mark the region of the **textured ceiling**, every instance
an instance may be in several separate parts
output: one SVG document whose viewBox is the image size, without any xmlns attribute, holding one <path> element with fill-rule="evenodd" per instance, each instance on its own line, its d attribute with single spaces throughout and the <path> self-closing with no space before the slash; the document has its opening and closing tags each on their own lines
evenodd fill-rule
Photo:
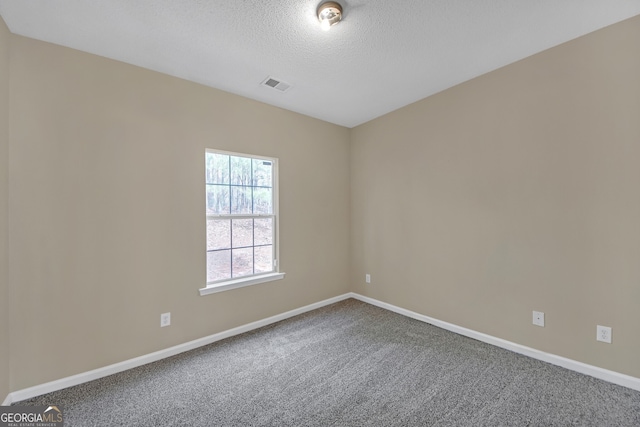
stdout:
<svg viewBox="0 0 640 427">
<path fill-rule="evenodd" d="M 344 20 L 327 32 L 321 30 L 314 13 L 321 0 L 129 0 L 0 0 L 0 13 L 13 33 L 104 56 L 210 86 L 344 126 L 352 127 L 482 74 L 616 22 L 640 14 L 640 0 L 342 0 Z M 292 85 L 291 89 L 283 93 L 261 85 L 268 75 Z"/>
</svg>

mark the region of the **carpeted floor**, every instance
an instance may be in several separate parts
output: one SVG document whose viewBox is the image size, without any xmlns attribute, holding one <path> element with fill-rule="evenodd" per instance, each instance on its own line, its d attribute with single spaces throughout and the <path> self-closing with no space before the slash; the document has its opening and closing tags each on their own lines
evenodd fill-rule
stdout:
<svg viewBox="0 0 640 427">
<path fill-rule="evenodd" d="M 157 362 L 91 382 L 17 403 L 35 405 L 54 404 L 64 407 L 65 426 L 453 426 L 640 426 L 640 393 L 482 343 L 358 301 L 351 299 L 318 310 Z"/>
</svg>

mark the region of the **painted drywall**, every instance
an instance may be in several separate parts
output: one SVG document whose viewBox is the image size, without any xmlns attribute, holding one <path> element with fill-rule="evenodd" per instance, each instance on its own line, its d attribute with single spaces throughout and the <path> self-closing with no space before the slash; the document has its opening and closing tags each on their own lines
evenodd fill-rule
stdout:
<svg viewBox="0 0 640 427">
<path fill-rule="evenodd" d="M 416 312 L 537 349 L 640 378 L 640 337 L 638 333 L 640 290 L 640 119 L 640 16 L 567 43 L 458 86 L 353 129 L 351 157 L 351 230 L 352 290 Z M 596 324 L 613 327 L 613 344 L 603 344 L 596 340 Z M 546 327 L 532 326 L 532 310 L 546 312 Z M 371 284 L 365 284 L 365 273 L 371 274 Z"/>
<path fill-rule="evenodd" d="M 12 305 L 11 352 L 12 390 L 17 390 L 115 363 L 255 321 L 347 292 L 349 285 L 348 239 L 349 205 L 349 133 L 347 129 L 165 75 L 66 48 L 12 35 L 11 50 L 10 228 Z M 201 297 L 197 290 L 205 285 L 204 148 L 213 148 L 280 158 L 280 265 L 286 279 Z M 160 313 L 171 312 L 171 327 L 160 328 Z"/>
<path fill-rule="evenodd" d="M 9 60 L 10 34 L 4 22 L 0 16 L 0 401 L 10 392 L 9 371 L 9 318 L 8 249 L 8 156 L 9 134 Z"/>
</svg>

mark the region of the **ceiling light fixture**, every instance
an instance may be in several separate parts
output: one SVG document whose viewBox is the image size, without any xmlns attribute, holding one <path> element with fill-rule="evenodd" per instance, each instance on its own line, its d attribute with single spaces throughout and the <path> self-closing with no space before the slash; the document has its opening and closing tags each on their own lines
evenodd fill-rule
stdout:
<svg viewBox="0 0 640 427">
<path fill-rule="evenodd" d="M 330 27 L 337 23 L 341 21 L 342 17 L 342 7 L 338 2 L 329 1 L 324 3 L 320 4 L 317 10 L 317 15 L 320 22 L 323 30 L 328 31 Z"/>
</svg>

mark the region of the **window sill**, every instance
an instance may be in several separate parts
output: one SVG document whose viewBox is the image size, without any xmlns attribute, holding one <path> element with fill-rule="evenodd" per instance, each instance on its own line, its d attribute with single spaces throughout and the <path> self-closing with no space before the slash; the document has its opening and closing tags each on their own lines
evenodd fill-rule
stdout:
<svg viewBox="0 0 640 427">
<path fill-rule="evenodd" d="M 200 296 L 211 294 L 253 285 L 283 279 L 286 273 L 276 272 L 263 275 L 237 279 L 209 285 L 204 288 L 199 289 Z"/>
</svg>

